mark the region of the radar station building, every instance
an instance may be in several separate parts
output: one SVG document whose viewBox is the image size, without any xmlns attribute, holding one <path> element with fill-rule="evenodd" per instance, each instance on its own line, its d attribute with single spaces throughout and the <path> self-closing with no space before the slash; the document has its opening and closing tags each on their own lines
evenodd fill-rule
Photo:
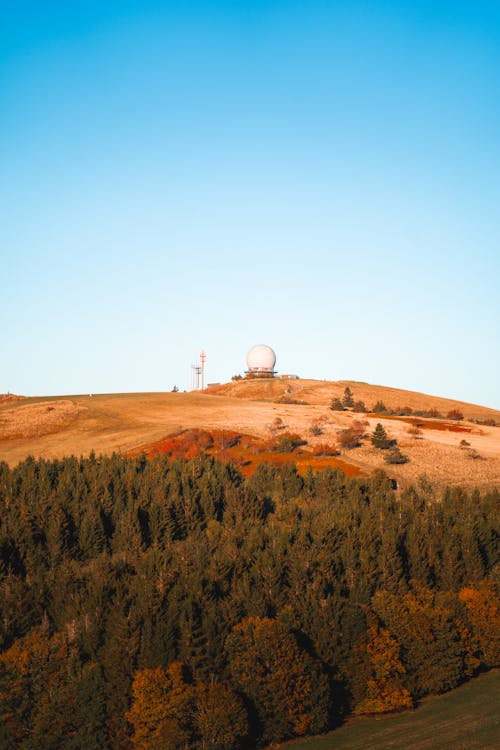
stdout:
<svg viewBox="0 0 500 750">
<path fill-rule="evenodd" d="M 276 374 L 275 368 L 276 360 L 276 355 L 272 348 L 263 344 L 252 346 L 246 357 L 247 369 L 245 373 L 246 377 L 250 379 L 255 378 L 273 378 Z"/>
</svg>

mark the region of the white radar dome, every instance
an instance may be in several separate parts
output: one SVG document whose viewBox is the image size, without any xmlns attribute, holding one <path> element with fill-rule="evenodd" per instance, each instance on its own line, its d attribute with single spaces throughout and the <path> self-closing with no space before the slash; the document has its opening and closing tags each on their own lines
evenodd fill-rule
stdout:
<svg viewBox="0 0 500 750">
<path fill-rule="evenodd" d="M 260 344 L 252 347 L 247 355 L 247 367 L 250 372 L 266 372 L 273 373 L 276 362 L 276 356 L 272 348 L 266 345 Z"/>
</svg>

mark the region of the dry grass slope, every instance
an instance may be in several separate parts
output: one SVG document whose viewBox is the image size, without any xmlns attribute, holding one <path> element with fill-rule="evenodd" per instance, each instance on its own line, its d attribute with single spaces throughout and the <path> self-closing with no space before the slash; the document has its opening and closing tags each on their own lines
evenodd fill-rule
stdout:
<svg viewBox="0 0 500 750">
<path fill-rule="evenodd" d="M 500 423 L 500 412 L 489 408 L 423 394 L 351 381 L 277 380 L 241 381 L 211 387 L 202 393 L 151 393 L 86 395 L 0 400 L 0 458 L 12 465 L 30 455 L 50 458 L 71 454 L 129 452 L 155 443 L 183 429 L 232 430 L 262 441 L 270 438 L 270 425 L 279 417 L 288 431 L 299 434 L 309 441 L 302 454 L 292 453 L 287 460 L 294 459 L 304 468 L 309 463 L 318 466 L 348 464 L 351 474 L 368 473 L 378 468 L 387 468 L 381 452 L 374 449 L 368 439 L 362 440 L 362 447 L 343 452 L 339 459 L 323 459 L 321 464 L 313 461 L 313 452 L 321 444 L 336 444 L 339 431 L 350 426 L 354 419 L 367 419 L 366 432 L 370 433 L 379 420 L 411 460 L 408 464 L 390 467 L 390 473 L 402 484 L 413 482 L 423 475 L 436 482 L 480 486 L 500 485 L 500 428 L 473 424 L 469 419 L 493 419 Z M 369 409 L 380 399 L 391 409 L 407 406 L 414 410 L 435 409 L 444 414 L 458 408 L 467 418 L 457 426 L 456 422 L 418 419 L 422 434 L 416 438 L 410 434 L 412 418 L 392 418 L 331 411 L 329 406 L 333 397 L 342 397 L 346 386 L 350 387 L 356 400 L 363 400 Z M 471 461 L 470 452 L 458 446 L 464 437 L 481 459 Z M 312 435 L 310 431 L 314 422 L 321 424 L 321 435 Z"/>
</svg>

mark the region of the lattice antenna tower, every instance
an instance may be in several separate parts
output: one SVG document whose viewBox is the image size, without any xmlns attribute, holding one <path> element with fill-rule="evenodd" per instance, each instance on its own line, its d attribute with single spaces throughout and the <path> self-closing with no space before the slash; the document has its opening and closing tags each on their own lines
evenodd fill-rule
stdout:
<svg viewBox="0 0 500 750">
<path fill-rule="evenodd" d="M 203 349 L 200 355 L 201 369 L 201 389 L 204 390 L 205 386 L 205 363 L 207 356 Z"/>
<path fill-rule="evenodd" d="M 199 390 L 200 386 L 200 381 L 202 373 L 202 368 L 199 363 L 191 364 L 191 383 L 190 390 L 192 391 Z"/>
</svg>

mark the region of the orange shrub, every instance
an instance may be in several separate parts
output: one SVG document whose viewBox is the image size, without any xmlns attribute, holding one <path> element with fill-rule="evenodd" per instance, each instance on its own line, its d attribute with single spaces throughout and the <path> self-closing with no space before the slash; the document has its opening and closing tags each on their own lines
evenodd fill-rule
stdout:
<svg viewBox="0 0 500 750">
<path fill-rule="evenodd" d="M 318 443 L 313 449 L 313 456 L 336 456 L 340 453 L 336 445 L 334 444 Z"/>
<path fill-rule="evenodd" d="M 464 415 L 463 414 L 460 410 L 456 409 L 452 409 L 446 414 L 447 418 L 453 420 L 460 421 L 464 419 Z"/>
</svg>

